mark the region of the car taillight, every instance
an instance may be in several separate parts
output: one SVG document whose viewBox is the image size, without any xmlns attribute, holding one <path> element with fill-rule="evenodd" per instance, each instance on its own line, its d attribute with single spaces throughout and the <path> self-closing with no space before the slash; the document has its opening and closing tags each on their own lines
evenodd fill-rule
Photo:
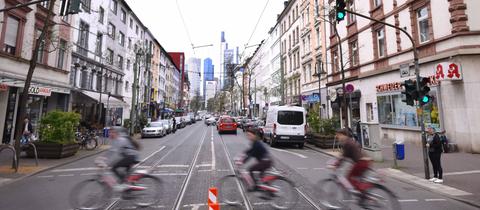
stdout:
<svg viewBox="0 0 480 210">
<path fill-rule="evenodd" d="M 273 133 L 276 134 L 276 130 L 277 126 L 275 122 L 273 125 Z"/>
</svg>

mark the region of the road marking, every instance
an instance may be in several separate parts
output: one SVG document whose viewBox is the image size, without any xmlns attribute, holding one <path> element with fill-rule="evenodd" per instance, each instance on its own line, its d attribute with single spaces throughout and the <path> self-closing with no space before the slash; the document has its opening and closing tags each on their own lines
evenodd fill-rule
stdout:
<svg viewBox="0 0 480 210">
<path fill-rule="evenodd" d="M 57 173 L 64 172 L 69 172 L 80 171 L 95 170 L 99 170 L 99 168 L 95 167 L 88 167 L 84 168 L 76 168 L 64 169 L 60 169 L 52 170 L 51 172 Z"/>
<path fill-rule="evenodd" d="M 297 187 L 295 187 L 295 189 L 300 195 L 301 196 L 313 207 L 318 210 L 322 210 L 321 209 L 313 200 L 313 199 L 308 196 Z"/>
<path fill-rule="evenodd" d="M 150 158 L 159 152 L 166 148 L 166 146 L 162 146 L 159 150 L 156 151 L 151 154 L 135 165 L 132 167 L 135 168 L 139 166 L 148 159 Z"/>
<path fill-rule="evenodd" d="M 156 167 L 165 168 L 186 168 L 190 166 L 188 165 L 170 165 L 164 164 L 166 165 L 160 165 Z"/>
<path fill-rule="evenodd" d="M 39 178 L 52 178 L 55 176 L 51 175 L 45 175 L 41 176 L 36 176 Z"/>
<path fill-rule="evenodd" d="M 308 170 L 310 168 L 301 167 L 296 169 L 300 170 Z"/>
<path fill-rule="evenodd" d="M 297 156 L 301 158 L 305 158 L 304 159 L 308 158 L 307 156 L 297 153 L 286 150 L 274 148 L 270 148 L 277 151 L 284 152 Z"/>
<path fill-rule="evenodd" d="M 211 164 L 199 164 L 194 167 L 200 168 L 198 167 L 210 167 L 213 165 Z"/>
<path fill-rule="evenodd" d="M 64 174 L 60 175 L 57 176 L 61 177 L 70 177 L 75 175 L 73 174 Z"/>
<path fill-rule="evenodd" d="M 327 168 L 322 167 L 320 168 L 313 168 L 313 170 L 325 170 Z"/>
<path fill-rule="evenodd" d="M 213 126 L 211 130 L 212 131 L 211 134 L 211 148 L 212 158 L 212 162 L 211 169 L 214 170 L 215 170 L 216 164 L 215 149 L 213 139 Z"/>
<path fill-rule="evenodd" d="M 79 175 L 86 176 L 95 175 L 98 173 L 83 173 Z"/>
<path fill-rule="evenodd" d="M 436 201 L 446 201 L 446 199 L 425 199 L 425 201 L 429 202 Z"/>
<path fill-rule="evenodd" d="M 154 173 L 156 174 L 152 174 L 150 175 L 159 176 L 185 176 L 188 174 L 186 173 Z"/>
<path fill-rule="evenodd" d="M 416 199 L 400 199 L 397 201 L 402 202 L 417 202 L 420 200 Z"/>
<path fill-rule="evenodd" d="M 471 170 L 473 171 L 469 171 L 453 172 L 443 173 L 444 176 L 457 175 L 462 175 L 471 174 L 480 173 L 480 170 Z"/>
<path fill-rule="evenodd" d="M 210 172 L 214 171 L 219 172 L 230 172 L 230 170 L 228 169 L 213 169 L 215 170 L 209 169 L 200 169 L 202 170 L 197 170 L 197 172 Z"/>
</svg>

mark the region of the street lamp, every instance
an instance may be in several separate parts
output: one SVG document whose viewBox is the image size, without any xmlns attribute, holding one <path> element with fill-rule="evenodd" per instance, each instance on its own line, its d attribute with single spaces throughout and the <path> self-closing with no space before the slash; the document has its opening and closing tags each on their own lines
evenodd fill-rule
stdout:
<svg viewBox="0 0 480 210">
<path fill-rule="evenodd" d="M 319 117 L 321 120 L 322 116 L 322 112 L 321 107 L 322 109 L 321 96 L 321 81 L 322 75 L 326 75 L 327 74 L 324 70 L 323 66 L 323 62 L 320 60 L 318 60 L 315 64 L 316 73 L 311 76 L 318 77 L 318 88 L 319 94 L 318 92 L 319 98 Z"/>
</svg>

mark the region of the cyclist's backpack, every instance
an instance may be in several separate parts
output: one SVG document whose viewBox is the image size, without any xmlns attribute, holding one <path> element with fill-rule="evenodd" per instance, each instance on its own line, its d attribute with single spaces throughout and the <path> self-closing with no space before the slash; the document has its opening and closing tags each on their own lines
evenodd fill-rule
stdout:
<svg viewBox="0 0 480 210">
<path fill-rule="evenodd" d="M 449 151 L 448 139 L 447 138 L 445 135 L 440 135 L 441 145 L 442 143 L 443 152 L 448 153 Z"/>
</svg>

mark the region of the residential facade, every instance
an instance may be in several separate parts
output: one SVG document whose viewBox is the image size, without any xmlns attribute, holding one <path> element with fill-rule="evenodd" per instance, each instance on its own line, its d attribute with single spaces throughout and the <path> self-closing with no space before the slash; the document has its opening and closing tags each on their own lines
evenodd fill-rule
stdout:
<svg viewBox="0 0 480 210">
<path fill-rule="evenodd" d="M 423 112 L 417 112 L 416 108 L 408 105 L 402 101 L 400 83 L 407 79 L 414 79 L 413 51 L 412 44 L 406 35 L 400 31 L 362 18 L 349 15 L 337 27 L 343 52 L 339 52 L 338 43 L 334 27 L 327 27 L 327 37 L 326 41 L 327 51 L 327 78 L 326 85 L 329 91 L 333 93 L 341 86 L 341 64 L 345 69 L 345 82 L 353 86 L 355 91 L 347 95 L 347 111 L 342 111 L 340 104 L 342 97 L 335 97 L 336 101 L 330 101 L 333 116 L 347 120 L 349 126 L 358 121 L 375 124 L 379 124 L 384 143 L 391 143 L 397 139 L 418 143 L 421 136 L 418 119 L 418 113 L 423 113 L 425 125 L 440 132 L 445 131 L 447 137 L 463 151 L 480 152 L 480 141 L 475 137 L 479 135 L 477 119 L 480 115 L 480 109 L 474 97 L 480 78 L 476 68 L 479 64 L 480 53 L 479 14 L 474 10 L 480 7 L 480 2 L 473 0 L 450 1 L 446 0 L 436 1 L 423 0 L 411 1 L 389 0 L 371 0 L 367 2 L 355 0 L 346 6 L 350 9 L 402 28 L 410 34 L 418 51 L 419 63 L 419 74 L 430 79 L 430 94 L 433 98 L 432 102 L 423 107 Z M 335 1 L 324 0 L 324 4 L 331 6 Z M 334 16 L 330 16 L 330 21 L 334 22 Z M 343 63 L 339 62 L 342 55 Z"/>
</svg>

